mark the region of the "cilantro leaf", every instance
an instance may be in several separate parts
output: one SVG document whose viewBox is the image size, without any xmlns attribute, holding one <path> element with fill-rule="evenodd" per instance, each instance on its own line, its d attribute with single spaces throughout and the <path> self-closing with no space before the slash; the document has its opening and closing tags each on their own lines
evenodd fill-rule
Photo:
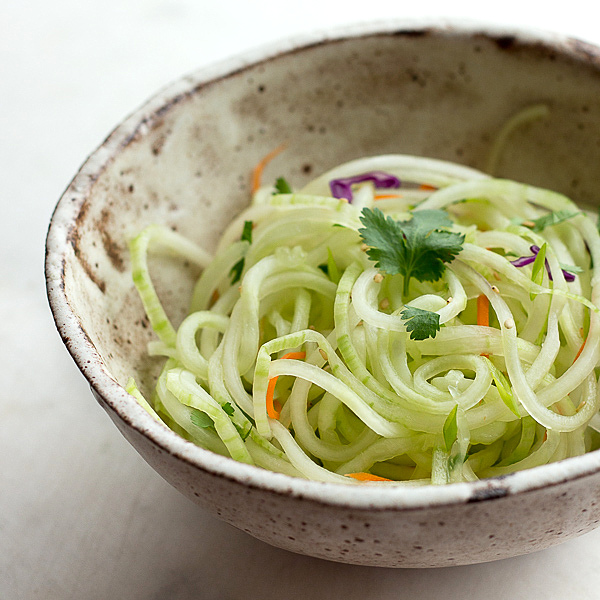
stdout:
<svg viewBox="0 0 600 600">
<path fill-rule="evenodd" d="M 276 193 L 281 194 L 287 194 L 292 193 L 292 189 L 286 179 L 282 177 L 276 178 L 275 187 Z"/>
<path fill-rule="evenodd" d="M 241 237 L 241 241 L 247 241 L 252 244 L 252 239 L 253 221 L 245 221 Z"/>
<path fill-rule="evenodd" d="M 391 275 L 400 273 L 404 276 L 404 295 L 408 295 L 409 283 L 412 276 L 421 281 L 438 281 L 445 270 L 444 263 L 449 262 L 461 251 L 464 240 L 464 235 L 441 229 L 452 226 L 452 222 L 443 210 L 425 210 L 413 212 L 411 219 L 406 221 L 396 221 L 390 217 L 386 217 L 379 209 L 364 208 L 360 219 L 365 228 L 359 229 L 359 233 L 369 248 L 367 254 L 380 270 Z"/>
<path fill-rule="evenodd" d="M 241 258 L 231 269 L 229 274 L 231 278 L 231 283 L 232 285 L 236 283 L 240 280 L 244 267 L 245 263 L 245 259 Z M 253 221 L 245 221 L 241 237 L 241 241 L 246 241 L 252 244 L 252 237 Z"/>
<path fill-rule="evenodd" d="M 233 416 L 234 412 L 234 409 L 230 402 L 227 402 L 223 404 L 222 407 L 225 413 L 230 416 Z"/>
<path fill-rule="evenodd" d="M 438 313 L 433 312 L 410 306 L 406 306 L 400 314 L 405 321 L 406 329 L 410 334 L 410 339 L 417 340 L 423 340 L 430 337 L 434 338 L 440 329 L 440 317 Z"/>
<path fill-rule="evenodd" d="M 559 261 L 559 265 L 562 270 L 572 274 L 579 274 L 585 271 L 584 270 L 584 269 L 576 265 L 572 265 L 561 263 Z"/>
<path fill-rule="evenodd" d="M 555 225 L 565 221 L 579 214 L 577 211 L 561 210 L 549 212 L 550 213 L 532 221 L 534 225 L 531 227 L 532 231 L 539 233 L 547 227 Z"/>
</svg>

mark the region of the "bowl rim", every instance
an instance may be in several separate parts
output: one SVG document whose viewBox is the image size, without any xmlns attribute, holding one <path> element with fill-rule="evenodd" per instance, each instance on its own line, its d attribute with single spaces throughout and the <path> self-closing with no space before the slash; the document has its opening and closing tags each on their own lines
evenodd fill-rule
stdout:
<svg viewBox="0 0 600 600">
<path fill-rule="evenodd" d="M 48 300 L 57 329 L 68 351 L 91 387 L 93 393 L 104 408 L 161 449 L 200 471 L 249 487 L 333 506 L 382 511 L 406 510 L 487 500 L 529 492 L 591 475 L 600 471 L 600 450 L 554 463 L 498 477 L 471 482 L 414 487 L 382 485 L 352 485 L 311 481 L 285 475 L 242 463 L 206 450 L 186 440 L 153 419 L 111 375 L 70 305 L 64 282 L 67 255 L 80 210 L 100 175 L 120 151 L 136 138 L 148 132 L 152 123 L 177 103 L 197 93 L 204 87 L 262 63 L 316 46 L 365 37 L 399 35 L 416 36 L 479 37 L 530 46 L 541 46 L 600 69 L 600 48 L 567 36 L 543 31 L 497 26 L 486 23 L 433 19 L 399 20 L 348 25 L 325 32 L 308 33 L 265 45 L 198 70 L 181 78 L 161 89 L 145 103 L 122 121 L 85 161 L 59 200 L 52 215 L 46 241 L 45 271 Z"/>
</svg>

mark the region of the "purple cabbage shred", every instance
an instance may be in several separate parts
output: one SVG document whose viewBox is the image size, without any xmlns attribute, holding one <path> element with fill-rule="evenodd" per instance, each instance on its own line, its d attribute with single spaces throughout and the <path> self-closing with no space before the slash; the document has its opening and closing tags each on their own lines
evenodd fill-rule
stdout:
<svg viewBox="0 0 600 600">
<path fill-rule="evenodd" d="M 540 250 L 539 246 L 533 245 L 529 247 L 533 255 L 531 256 L 525 256 L 517 258 L 516 260 L 510 261 L 515 267 L 522 267 L 530 264 L 534 262 Z M 566 282 L 571 282 L 575 281 L 575 275 L 564 269 L 562 269 L 563 275 Z M 553 280 L 552 275 L 549 264 L 547 259 L 545 259 L 545 267 L 549 278 L 551 282 Z"/>
<path fill-rule="evenodd" d="M 374 183 L 375 188 L 380 189 L 392 189 L 401 187 L 401 181 L 393 175 L 380 171 L 373 171 L 363 174 L 345 178 L 334 179 L 329 182 L 331 192 L 334 198 L 345 198 L 351 203 L 353 198 L 352 185 L 369 181 Z"/>
</svg>

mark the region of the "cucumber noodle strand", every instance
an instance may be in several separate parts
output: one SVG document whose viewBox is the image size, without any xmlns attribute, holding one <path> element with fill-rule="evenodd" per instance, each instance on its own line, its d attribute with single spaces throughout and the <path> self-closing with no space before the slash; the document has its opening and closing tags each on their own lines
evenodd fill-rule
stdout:
<svg viewBox="0 0 600 600">
<path fill-rule="evenodd" d="M 166 359 L 149 402 L 131 379 L 127 388 L 153 416 L 195 444 L 237 460 L 289 475 L 327 482 L 357 484 L 356 478 L 389 485 L 443 484 L 501 475 L 582 454 L 600 445 L 600 397 L 596 372 L 600 362 L 600 240 L 595 224 L 564 195 L 512 181 L 497 179 L 459 165 L 412 156 L 388 155 L 354 160 L 320 176 L 295 193 L 277 193 L 268 186 L 257 191 L 250 207 L 236 217 L 225 231 L 214 256 L 166 227 L 151 225 L 130 242 L 133 279 L 157 339 L 148 345 L 152 362 Z M 359 233 L 361 208 L 378 208 L 399 221 L 410 218 L 410 210 L 445 210 L 452 221 L 451 230 L 466 235 L 460 254 L 446 266 L 439 281 L 413 281 L 405 297 L 403 276 L 381 273 L 368 258 Z M 163 252 L 193 263 L 202 269 L 191 298 L 189 315 L 175 328 L 163 307 L 147 262 L 149 253 Z M 398 177 L 401 185 L 381 195 L 370 181 L 354 184 L 352 202 L 330 196 L 329 181 L 377 171 Z M 441 328 L 433 338 L 411 339 L 402 312 L 408 307 L 436 313 Z M 573 211 L 569 219 L 538 229 L 531 223 L 553 211 Z M 546 265 L 534 282 L 532 248 L 546 246 Z M 523 121 L 545 116 L 539 106 L 506 128 L 505 137 Z M 247 221 L 252 221 L 252 241 L 239 241 Z M 483 298 L 489 305 L 489 318 L 477 314 Z M 562 269 L 575 266 L 575 280 Z"/>
</svg>

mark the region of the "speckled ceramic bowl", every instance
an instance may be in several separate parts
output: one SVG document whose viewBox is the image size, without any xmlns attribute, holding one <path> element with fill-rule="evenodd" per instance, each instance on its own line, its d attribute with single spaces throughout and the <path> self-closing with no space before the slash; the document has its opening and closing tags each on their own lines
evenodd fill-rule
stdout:
<svg viewBox="0 0 600 600">
<path fill-rule="evenodd" d="M 551 35 L 494 31 L 481 27 L 395 25 L 367 26 L 281 43 L 184 78 L 164 90 L 124 121 L 85 163 L 57 205 L 48 236 L 46 270 L 49 300 L 60 335 L 102 406 L 132 445 L 165 479 L 191 499 L 233 525 L 269 543 L 296 552 L 348 563 L 400 567 L 424 567 L 473 563 L 517 555 L 547 547 L 595 528 L 600 519 L 600 456 L 598 452 L 498 479 L 446 486 L 408 489 L 316 483 L 289 477 L 225 459 L 195 446 L 157 424 L 121 387 L 132 374 L 147 393 L 152 388 L 158 364 L 146 357 L 146 343 L 153 338 L 131 280 L 125 239 L 148 223 L 167 223 L 211 250 L 227 222 L 248 203 L 250 171 L 259 158 L 285 141 L 288 149 L 268 167 L 267 179 L 284 173 L 296 186 L 338 163 L 369 154 L 408 153 L 443 158 L 482 168 L 494 134 L 511 114 L 530 103 L 547 102 L 552 116 L 516 131 L 499 166 L 501 175 L 564 191 L 582 203 L 596 203 L 600 177 L 600 50 L 580 42 Z M 183 315 L 196 272 L 170 263 L 157 284 L 175 322 Z"/>
</svg>

